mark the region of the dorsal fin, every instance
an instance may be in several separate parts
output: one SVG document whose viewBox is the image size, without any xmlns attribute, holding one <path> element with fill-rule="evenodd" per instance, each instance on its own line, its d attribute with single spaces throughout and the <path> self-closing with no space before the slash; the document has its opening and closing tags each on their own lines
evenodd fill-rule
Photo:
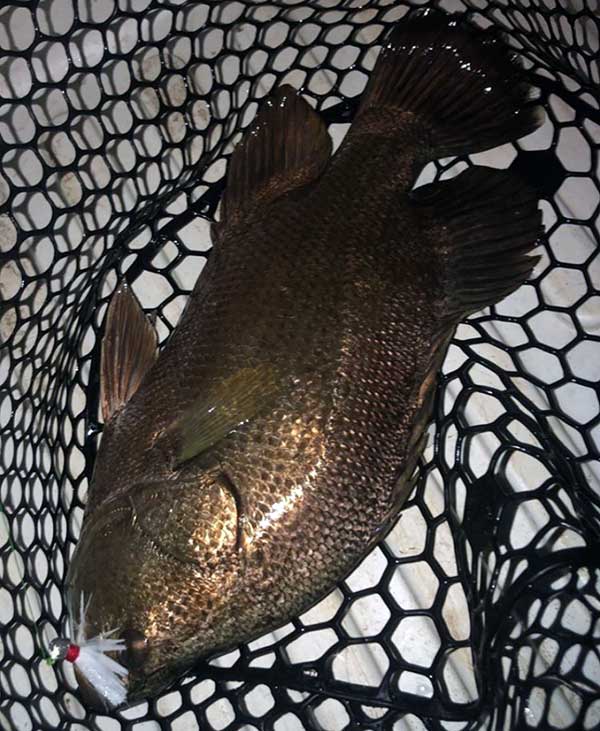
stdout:
<svg viewBox="0 0 600 731">
<path fill-rule="evenodd" d="M 226 189 L 222 200 L 221 221 L 217 226 L 217 236 L 221 236 L 223 230 L 246 218 L 252 211 L 275 200 L 285 193 L 310 183 L 322 173 L 328 162 L 331 152 L 331 141 L 324 122 L 303 98 L 290 85 L 282 85 L 264 101 L 255 120 L 233 152 L 228 167 Z"/>
<path fill-rule="evenodd" d="M 156 359 L 157 353 L 157 337 L 154 329 L 142 310 L 137 300 L 126 283 L 121 283 L 115 292 L 108 309 L 105 333 L 102 341 L 101 362 L 101 401 L 103 418 L 106 422 L 128 402 L 138 388 L 143 378 Z"/>
</svg>

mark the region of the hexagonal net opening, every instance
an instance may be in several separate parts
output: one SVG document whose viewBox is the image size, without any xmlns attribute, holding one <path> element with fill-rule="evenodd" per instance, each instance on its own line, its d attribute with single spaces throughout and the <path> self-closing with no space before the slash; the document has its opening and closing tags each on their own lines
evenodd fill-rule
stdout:
<svg viewBox="0 0 600 731">
<path fill-rule="evenodd" d="M 117 731 L 219 729 L 417 729 L 596 728 L 600 723 L 600 694 L 598 529 L 600 524 L 600 414 L 597 385 L 600 375 L 599 144 L 598 3 L 594 0 L 478 0 L 426 2 L 307 0 L 205 3 L 193 0 L 25 0 L 0 7 L 0 459 L 3 478 L 0 488 L 0 728 Z M 422 180 L 447 178 L 474 164 L 516 169 L 539 189 L 547 235 L 532 280 L 496 306 L 476 314 L 458 328 L 439 378 L 432 435 L 420 464 L 415 489 L 389 534 L 337 588 L 304 615 L 227 655 L 202 662 L 171 691 L 125 710 L 97 715 L 83 707 L 70 668 L 43 662 L 49 640 L 67 630 L 62 584 L 77 540 L 100 432 L 98 363 L 106 306 L 119 278 L 127 279 L 146 310 L 154 314 L 161 344 L 170 336 L 211 249 L 210 229 L 222 191 L 228 156 L 271 88 L 284 82 L 296 86 L 323 115 L 337 145 L 345 133 L 388 29 L 417 6 L 466 11 L 477 24 L 498 26 L 522 59 L 547 118 L 538 130 L 513 144 L 468 157 L 439 160 L 424 170 Z"/>
</svg>

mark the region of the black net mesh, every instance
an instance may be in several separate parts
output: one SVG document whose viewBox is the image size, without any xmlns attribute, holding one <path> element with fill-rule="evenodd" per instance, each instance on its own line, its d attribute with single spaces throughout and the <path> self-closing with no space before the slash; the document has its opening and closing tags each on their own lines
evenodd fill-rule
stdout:
<svg viewBox="0 0 600 731">
<path fill-rule="evenodd" d="M 600 462 L 600 410 L 597 387 L 600 370 L 599 148 L 600 144 L 597 0 L 468 0 L 464 3 L 314 0 L 203 3 L 192 0 L 18 0 L 0 5 L 0 459 L 2 471 L 0 529 L 0 724 L 3 731 L 137 731 L 351 729 L 591 729 L 600 726 Z M 458 329 L 440 377 L 435 421 L 414 492 L 389 536 L 326 599 L 294 622 L 223 657 L 202 664 L 169 693 L 123 711 L 97 716 L 82 707 L 70 668 L 45 664 L 48 641 L 67 630 L 62 591 L 66 568 L 78 536 L 101 425 L 98 420 L 98 369 L 100 338 L 107 303 L 119 277 L 129 280 L 146 310 L 154 312 L 161 343 L 170 335 L 210 250 L 209 228 L 222 190 L 227 156 L 272 86 L 288 80 L 322 111 L 337 142 L 346 131 L 387 29 L 416 5 L 468 11 L 476 23 L 505 28 L 509 43 L 520 52 L 548 115 L 541 129 L 516 143 L 464 159 L 443 160 L 425 169 L 422 179 L 452 176 L 472 163 L 517 168 L 540 189 L 547 236 L 533 280 L 500 304 L 473 317 Z"/>
</svg>

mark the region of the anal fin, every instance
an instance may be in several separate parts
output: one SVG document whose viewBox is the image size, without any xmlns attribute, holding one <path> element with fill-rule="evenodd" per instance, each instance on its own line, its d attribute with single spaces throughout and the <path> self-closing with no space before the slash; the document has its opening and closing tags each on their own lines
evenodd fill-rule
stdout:
<svg viewBox="0 0 600 731">
<path fill-rule="evenodd" d="M 445 325 L 455 324 L 468 315 L 503 299 L 527 280 L 538 259 L 528 255 L 538 242 L 542 233 L 541 214 L 536 193 L 511 172 L 474 166 L 452 180 L 427 185 L 413 191 L 412 197 L 430 223 L 435 239 L 434 245 L 438 255 L 440 277 L 443 293 L 440 316 Z"/>
</svg>

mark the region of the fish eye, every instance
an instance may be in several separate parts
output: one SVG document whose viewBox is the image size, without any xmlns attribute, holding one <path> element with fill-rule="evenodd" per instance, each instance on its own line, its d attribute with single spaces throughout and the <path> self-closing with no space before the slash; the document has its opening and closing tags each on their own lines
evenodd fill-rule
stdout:
<svg viewBox="0 0 600 731">
<path fill-rule="evenodd" d="M 130 628 L 122 632 L 122 637 L 125 642 L 126 647 L 122 654 L 122 661 L 129 670 L 136 670 L 142 667 L 146 661 L 149 653 L 148 641 L 145 635 L 137 630 Z"/>
</svg>

